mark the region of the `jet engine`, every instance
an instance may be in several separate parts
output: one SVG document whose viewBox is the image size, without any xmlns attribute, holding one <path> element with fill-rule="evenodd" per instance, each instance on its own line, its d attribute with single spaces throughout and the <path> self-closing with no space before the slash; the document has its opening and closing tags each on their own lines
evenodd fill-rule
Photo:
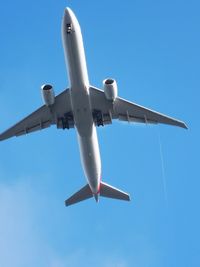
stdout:
<svg viewBox="0 0 200 267">
<path fill-rule="evenodd" d="M 116 98 L 118 93 L 117 84 L 115 80 L 114 79 L 108 78 L 109 79 L 105 79 L 103 82 L 103 86 L 106 98 L 110 101 L 114 102 Z"/>
<path fill-rule="evenodd" d="M 41 88 L 43 100 L 46 106 L 50 106 L 54 104 L 55 100 L 55 96 L 53 88 L 53 86 L 49 84 L 45 84 L 41 86 Z"/>
</svg>

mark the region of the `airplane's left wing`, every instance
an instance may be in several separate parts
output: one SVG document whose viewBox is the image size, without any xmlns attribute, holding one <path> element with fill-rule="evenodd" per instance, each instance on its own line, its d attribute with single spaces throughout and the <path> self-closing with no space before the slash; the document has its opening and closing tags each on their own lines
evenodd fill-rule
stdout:
<svg viewBox="0 0 200 267">
<path fill-rule="evenodd" d="M 49 127 L 53 124 L 56 124 L 58 128 L 64 128 L 62 129 L 68 128 L 68 129 L 73 127 L 74 126 L 73 122 L 73 118 L 70 99 L 69 90 L 70 89 L 67 89 L 57 96 L 55 97 L 55 101 L 53 105 L 50 107 L 46 107 L 48 106 L 44 105 L 28 116 L 7 130 L 1 134 L 0 135 L 0 141 L 7 139 L 14 136 L 18 136 L 26 134 Z"/>
<path fill-rule="evenodd" d="M 188 129 L 184 122 L 178 120 L 157 112 L 136 104 L 128 101 L 119 97 L 113 102 L 107 100 L 103 91 L 93 87 L 91 87 L 90 92 L 92 103 L 93 113 L 97 126 L 106 124 L 112 121 L 112 119 L 118 119 L 122 121 L 132 122 L 136 122 L 150 124 L 155 124 L 160 123 L 172 125 Z"/>
</svg>

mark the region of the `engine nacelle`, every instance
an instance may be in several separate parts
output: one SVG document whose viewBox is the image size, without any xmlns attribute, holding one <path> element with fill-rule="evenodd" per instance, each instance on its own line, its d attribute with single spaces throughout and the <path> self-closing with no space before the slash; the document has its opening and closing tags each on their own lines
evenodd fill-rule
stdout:
<svg viewBox="0 0 200 267">
<path fill-rule="evenodd" d="M 103 86 L 106 98 L 110 101 L 114 102 L 117 97 L 118 93 L 117 84 L 115 80 L 110 78 L 106 79 L 103 82 Z"/>
<path fill-rule="evenodd" d="M 54 104 L 55 100 L 55 96 L 53 88 L 53 86 L 49 84 L 45 84 L 41 86 L 41 88 L 43 100 L 46 106 L 50 106 Z"/>
</svg>

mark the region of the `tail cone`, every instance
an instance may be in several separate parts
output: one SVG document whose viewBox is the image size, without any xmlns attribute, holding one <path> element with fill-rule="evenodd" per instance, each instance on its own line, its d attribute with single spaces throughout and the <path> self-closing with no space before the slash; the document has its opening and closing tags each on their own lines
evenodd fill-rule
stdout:
<svg viewBox="0 0 200 267">
<path fill-rule="evenodd" d="M 94 197 L 97 203 L 99 202 L 99 194 L 94 194 Z"/>
</svg>

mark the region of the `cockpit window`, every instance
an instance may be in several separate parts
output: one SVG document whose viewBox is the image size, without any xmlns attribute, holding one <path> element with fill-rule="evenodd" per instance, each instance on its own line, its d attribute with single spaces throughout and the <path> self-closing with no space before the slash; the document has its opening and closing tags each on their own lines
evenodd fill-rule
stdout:
<svg viewBox="0 0 200 267">
<path fill-rule="evenodd" d="M 72 25 L 73 24 L 69 23 L 67 25 L 67 32 L 68 34 L 72 32 Z"/>
</svg>

